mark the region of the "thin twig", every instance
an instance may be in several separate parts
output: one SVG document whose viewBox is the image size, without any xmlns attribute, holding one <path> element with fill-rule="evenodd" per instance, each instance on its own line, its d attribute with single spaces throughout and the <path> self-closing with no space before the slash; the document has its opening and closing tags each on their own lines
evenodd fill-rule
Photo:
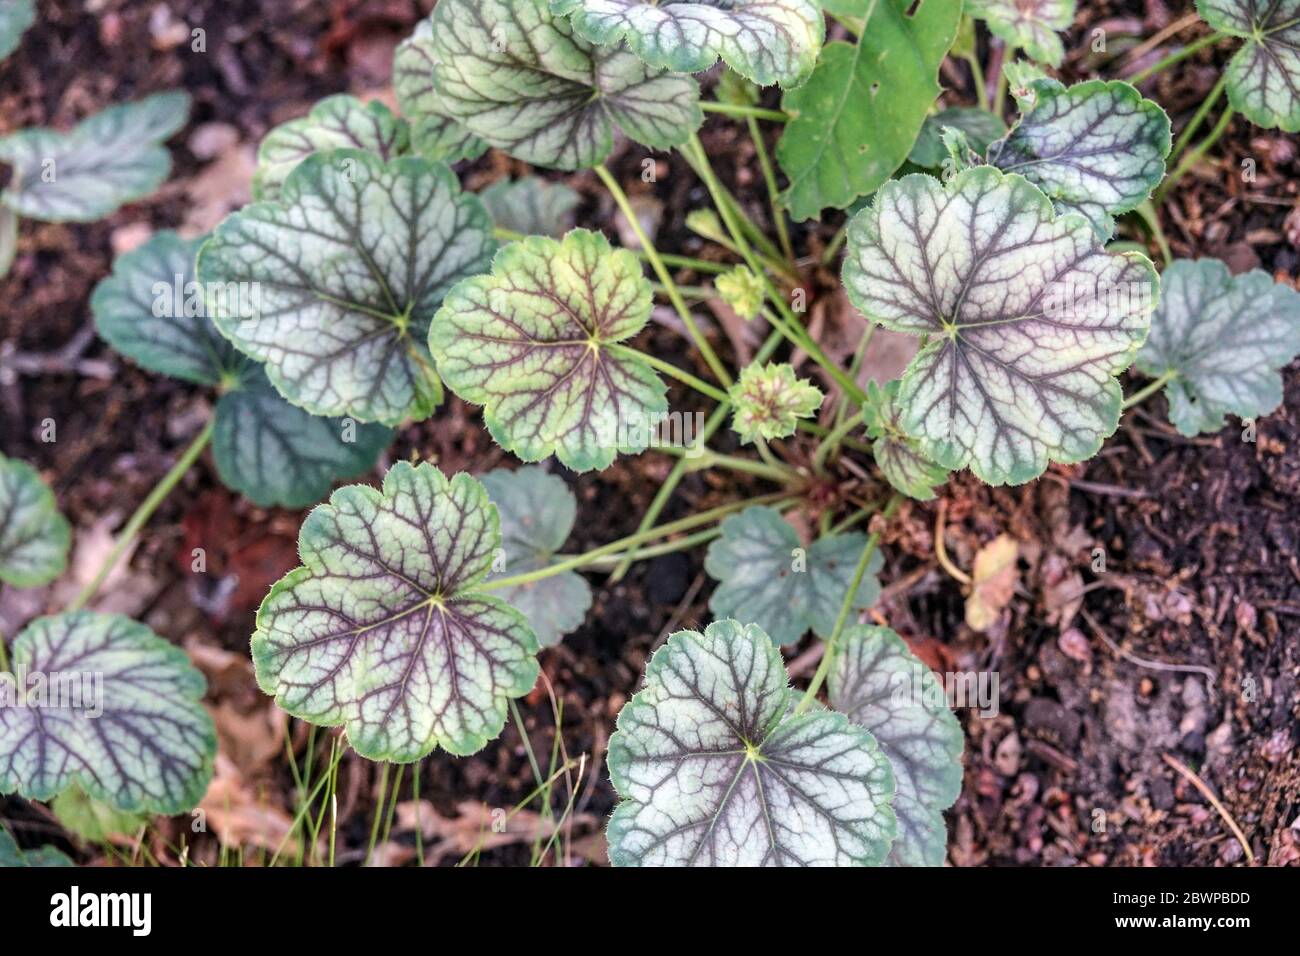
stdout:
<svg viewBox="0 0 1300 956">
<path fill-rule="evenodd" d="M 1193 771 L 1184 764 L 1168 754 L 1162 754 L 1162 760 L 1192 783 L 1213 806 L 1230 829 L 1242 848 L 1250 864 L 1255 864 L 1255 855 L 1243 832 L 1231 814 L 1204 781 Z"/>
</svg>

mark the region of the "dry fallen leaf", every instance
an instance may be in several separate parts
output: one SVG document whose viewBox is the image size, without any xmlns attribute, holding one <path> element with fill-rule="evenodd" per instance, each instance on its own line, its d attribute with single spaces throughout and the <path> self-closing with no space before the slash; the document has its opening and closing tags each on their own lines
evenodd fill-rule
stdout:
<svg viewBox="0 0 1300 956">
<path fill-rule="evenodd" d="M 967 599 L 965 616 L 967 625 L 977 631 L 985 631 L 993 625 L 1012 597 L 1018 580 L 1017 563 L 1019 548 L 1016 540 L 1008 535 L 1002 534 L 980 549 L 974 560 L 971 592 Z"/>
</svg>

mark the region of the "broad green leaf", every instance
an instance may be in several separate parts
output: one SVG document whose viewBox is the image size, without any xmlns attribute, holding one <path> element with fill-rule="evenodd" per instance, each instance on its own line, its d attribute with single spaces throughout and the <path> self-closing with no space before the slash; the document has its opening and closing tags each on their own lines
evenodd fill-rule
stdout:
<svg viewBox="0 0 1300 956">
<path fill-rule="evenodd" d="M 444 381 L 461 399 L 484 406 L 484 421 L 495 440 L 524 461 L 534 462 L 553 454 L 575 472 L 606 468 L 620 452 L 644 451 L 655 423 L 667 412 L 666 387 L 636 351 L 619 344 L 641 331 L 650 316 L 652 294 L 636 256 L 625 250 L 613 251 L 603 234 L 575 229 L 561 241 L 536 236 L 509 245 L 497 255 L 490 274 L 468 279 L 452 289 L 432 324 L 429 343 Z"/>
<path fill-rule="evenodd" d="M 75 865 L 64 853 L 51 846 L 43 846 L 37 849 L 23 851 L 6 829 L 0 828 L 0 868 L 34 868 L 71 867 Z M 0 12 L 2 12 L 4 0 L 0 0 Z"/>
<path fill-rule="evenodd" d="M 1087 220 L 1075 214 L 1057 216 L 1046 196 L 1024 178 L 983 165 L 960 173 L 945 185 L 930 176 L 912 175 L 883 186 L 872 205 L 850 221 L 844 280 L 851 301 L 865 315 L 892 330 L 925 337 L 920 350 L 902 376 L 898 394 L 901 427 L 937 465 L 953 470 L 967 467 L 989 484 L 1019 484 L 1041 475 L 1050 462 L 1072 463 L 1090 458 L 1118 425 L 1122 395 L 1115 376 L 1129 366 L 1146 336 L 1158 281 L 1152 263 L 1139 253 L 1108 254 Z"/>
<path fill-rule="evenodd" d="M 481 589 L 501 542 L 497 513 L 481 484 L 463 473 L 449 480 L 431 464 L 410 465 L 402 461 L 387 473 L 381 491 L 362 485 L 345 486 L 309 514 L 300 531 L 299 550 L 303 565 L 278 581 L 260 607 L 251 648 L 259 684 L 288 713 L 321 726 L 345 726 L 350 745 L 365 758 L 405 763 L 420 759 L 439 746 L 458 756 L 476 752 L 502 731 L 508 700 L 529 692 L 538 676 L 536 637 L 519 611 Z"/>
<path fill-rule="evenodd" d="M 0 161 L 12 165 L 11 181 L 0 199 L 21 216 L 49 221 L 89 222 L 105 217 L 123 205 L 149 195 L 167 178 L 171 167 L 170 154 L 161 144 L 185 124 L 189 109 L 189 97 L 180 91 L 153 95 L 137 102 L 111 107 L 82 121 L 69 133 L 40 128 L 22 130 L 0 139 Z"/>
<path fill-rule="evenodd" d="M 112 274 L 97 285 L 90 301 L 98 332 L 114 349 L 151 371 L 198 384 L 231 386 L 241 378 L 249 361 L 224 339 L 208 316 L 205 298 L 195 279 L 195 257 L 206 236 L 187 241 L 171 231 L 159 232 L 139 247 L 116 258 Z"/>
<path fill-rule="evenodd" d="M 923 168 L 936 168 L 941 166 L 948 153 L 941 139 L 942 131 L 946 128 L 958 129 L 965 133 L 971 147 L 982 153 L 993 141 L 1006 134 L 1006 125 L 998 116 L 985 110 L 967 107 L 950 107 L 928 117 L 925 121 L 908 157 L 909 161 Z"/>
<path fill-rule="evenodd" d="M 325 98 L 316 104 L 306 116 L 286 122 L 269 132 L 259 146 L 253 189 L 255 199 L 274 199 L 291 171 L 310 155 L 335 149 L 350 148 L 373 152 L 386 161 L 408 152 L 411 134 L 406 121 L 396 116 L 383 104 L 377 101 L 365 103 L 349 95 L 341 94 Z"/>
<path fill-rule="evenodd" d="M 0 791 L 44 802 L 75 784 L 93 798 L 123 811 L 174 814 L 194 808 L 204 793 L 212 773 L 216 742 L 214 724 L 201 704 L 206 682 L 183 651 L 166 642 L 143 625 L 118 615 L 80 611 L 36 619 L 18 637 L 12 647 L 13 672 L 0 677 Z"/>
<path fill-rule="evenodd" d="M 872 193 L 892 175 L 907 158 L 930 109 L 939 94 L 938 69 L 955 37 L 961 16 L 962 0 L 923 0 L 911 16 L 912 0 L 835 0 L 824 5 L 829 12 L 869 20 L 858 44 L 836 41 L 826 45 L 807 84 L 785 93 L 782 106 L 791 116 L 776 147 L 777 159 L 790 181 L 781 199 L 796 220 L 815 218 L 825 207 L 846 208 L 857 198 Z"/>
<path fill-rule="evenodd" d="M 349 419 L 319 417 L 290 404 L 273 389 L 260 369 L 254 369 L 240 382 L 240 387 L 221 396 L 214 412 L 213 455 L 221 481 L 259 506 L 305 507 L 319 502 L 337 479 L 351 478 L 370 470 L 393 438 L 393 430 L 383 425 L 356 423 Z"/>
<path fill-rule="evenodd" d="M 920 449 L 917 442 L 902 428 L 897 400 L 899 381 L 891 381 L 882 388 L 874 381 L 869 383 L 864 411 L 868 436 L 873 439 L 872 449 L 875 460 L 883 475 L 892 487 L 913 499 L 924 501 L 934 499 L 934 488 L 947 480 L 948 472 L 927 457 Z"/>
<path fill-rule="evenodd" d="M 770 362 L 762 366 L 755 364 L 745 367 L 728 392 L 734 409 L 733 428 L 740 436 L 743 443 L 750 443 L 758 439 L 772 439 L 788 437 L 794 433 L 799 419 L 811 418 L 822 404 L 823 394 L 807 380 L 798 378 L 790 364 Z"/>
<path fill-rule="evenodd" d="M 1010 48 L 1022 48 L 1031 59 L 1056 67 L 1060 65 L 1064 55 L 1063 44 L 1058 34 L 1071 26 L 1075 13 L 1075 0 L 966 0 L 968 14 L 987 23 L 990 32 L 1006 42 Z"/>
<path fill-rule="evenodd" d="M 1226 73 L 1228 98 L 1232 107 L 1257 126 L 1300 132 L 1300 0 L 1196 0 L 1197 10 L 1205 21 L 1216 30 L 1246 41 L 1229 62 Z"/>
<path fill-rule="evenodd" d="M 1175 261 L 1162 275 L 1162 299 L 1152 318 L 1151 332 L 1137 359 L 1137 368 L 1154 378 L 1171 372 L 1176 376 L 1165 387 L 1171 421 L 1184 436 L 1216 431 L 1223 426 L 1225 413 L 1253 419 L 1271 413 L 1283 400 L 1282 370 L 1300 351 L 1300 294 L 1258 269 L 1233 277 L 1224 263 L 1211 259 Z"/>
<path fill-rule="evenodd" d="M 576 169 L 597 165 L 610 154 L 615 130 L 646 146 L 665 149 L 682 144 L 703 122 L 696 83 L 692 78 L 650 69 L 625 47 L 601 47 L 575 36 L 568 21 L 550 14 L 547 0 L 442 0 L 432 14 L 431 58 L 434 63 L 434 84 L 445 112 L 487 143 L 531 164 L 562 169 Z"/>
<path fill-rule="evenodd" d="M 1008 135 L 992 144 L 988 151 L 989 164 L 1023 175 L 1045 192 L 1061 212 L 1076 211 L 1086 216 L 1103 239 L 1109 239 L 1114 229 L 1113 217 L 1136 208 L 1163 178 L 1171 140 L 1169 119 L 1159 105 L 1145 98 L 1128 82 L 1095 80 L 1066 87 L 1050 79 L 1033 83 L 1034 106 L 1027 111 Z"/>
<path fill-rule="evenodd" d="M 886 627 L 859 625 L 847 630 L 835 652 L 827 680 L 830 705 L 872 734 L 890 763 L 897 784 L 893 805 L 899 831 L 886 863 L 904 866 L 942 866 L 946 849 L 946 829 L 942 812 L 953 804 L 961 790 L 964 737 L 960 724 L 949 709 L 944 690 L 929 667 L 915 657 L 897 633 Z"/>
<path fill-rule="evenodd" d="M 395 425 L 409 418 L 426 418 L 441 401 L 442 391 L 425 346 L 430 320 L 453 283 L 487 269 L 496 246 L 490 221 L 478 197 L 463 192 L 447 166 L 407 156 L 386 163 L 367 152 L 341 150 L 308 157 L 290 174 L 277 201 L 256 203 L 225 219 L 199 253 L 199 277 L 209 293 L 209 308 L 219 329 L 243 352 L 264 363 L 272 384 L 287 400 L 313 413 Z M 241 282 L 256 290 L 252 310 L 233 311 L 215 306 L 212 290 Z"/>
<path fill-rule="evenodd" d="M 498 469 L 483 476 L 481 481 L 499 512 L 505 561 L 504 575 L 521 574 L 550 565 L 567 540 L 576 518 L 576 499 L 563 480 L 534 465 L 513 471 Z M 500 597 L 521 612 L 528 621 L 542 646 L 556 646 L 564 635 L 580 627 L 593 601 L 590 586 L 577 572 L 568 571 L 530 583 L 501 589 Z"/>
<path fill-rule="evenodd" d="M 575 210 L 580 201 L 579 194 L 562 183 L 553 183 L 536 176 L 529 176 L 516 180 L 503 180 L 493 184 L 479 194 L 496 226 L 525 235 L 539 235 L 560 238 L 572 228 Z"/>
<path fill-rule="evenodd" d="M 569 16 L 576 33 L 595 44 L 616 45 L 623 40 L 648 65 L 681 73 L 707 71 L 720 58 L 740 74 L 762 85 L 799 86 L 811 71 L 825 35 L 825 21 L 820 5 L 814 0 L 699 0 L 692 2 L 659 3 L 654 0 L 550 0 L 553 13 Z"/>
<path fill-rule="evenodd" d="M 20 45 L 22 35 L 35 21 L 36 13 L 33 0 L 0 0 L 0 60 L 5 59 Z"/>
<path fill-rule="evenodd" d="M 795 715 L 795 699 L 780 652 L 760 627 L 720 619 L 701 632 L 678 631 L 654 654 L 647 666 L 645 687 L 624 706 L 609 744 L 608 766 L 620 799 L 608 827 L 610 861 L 614 866 L 873 866 L 881 863 L 897 830 L 891 803 L 895 786 L 890 766 L 872 735 L 838 714 L 819 709 Z"/>
<path fill-rule="evenodd" d="M 119 810 L 108 804 L 90 797 L 82 788 L 74 784 L 61 791 L 51 802 L 50 808 L 61 826 L 67 831 L 84 840 L 96 843 L 108 843 L 116 836 L 133 836 L 149 823 L 147 815 Z"/>
<path fill-rule="evenodd" d="M 735 617 L 744 623 L 759 623 L 775 642 L 784 645 L 800 639 L 810 628 L 823 639 L 831 634 L 867 539 L 863 534 L 850 533 L 821 538 L 805 549 L 797 534 L 776 509 L 756 505 L 726 519 L 721 523 L 722 536 L 709 545 L 704 570 L 719 583 L 710 600 L 710 610 L 717 616 Z M 856 612 L 869 608 L 880 594 L 877 576 L 884 562 L 878 550 L 872 555 L 851 607 Z"/>
<path fill-rule="evenodd" d="M 399 108 L 412 122 L 412 146 L 416 153 L 430 160 L 439 160 L 450 163 L 480 157 L 488 148 L 488 144 L 476 136 L 451 116 L 435 86 L 434 70 L 436 62 L 433 41 L 433 24 L 431 19 L 425 19 L 418 24 L 412 36 L 400 44 L 395 53 L 393 71 L 393 85 Z"/>
<path fill-rule="evenodd" d="M 35 587 L 44 585 L 58 577 L 65 568 L 71 540 L 71 526 L 59 511 L 53 494 L 41 479 L 37 471 L 25 462 L 0 455 L 0 581 L 18 587 Z"/>
</svg>

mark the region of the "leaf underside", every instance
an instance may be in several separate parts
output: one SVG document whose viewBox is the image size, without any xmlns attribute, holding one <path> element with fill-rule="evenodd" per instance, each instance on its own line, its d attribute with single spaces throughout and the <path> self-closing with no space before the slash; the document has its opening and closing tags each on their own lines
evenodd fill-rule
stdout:
<svg viewBox="0 0 1300 956">
<path fill-rule="evenodd" d="M 902 377 L 899 389 L 900 424 L 934 463 L 951 470 L 967 467 L 989 484 L 1019 484 L 1041 475 L 1050 462 L 1077 462 L 1093 456 L 1118 424 L 1122 394 L 1115 376 L 1129 366 L 1146 336 L 1158 281 L 1151 263 L 1138 253 L 1108 254 L 1087 220 L 1077 215 L 1056 216 L 1046 195 L 1021 177 L 983 166 L 959 172 L 946 186 L 930 176 L 914 175 L 887 184 L 850 224 L 844 283 L 855 307 L 891 330 L 928 337 Z"/>
<path fill-rule="evenodd" d="M 25 704 L 0 706 L 0 792 L 16 792 L 29 799 L 48 800 L 74 784 L 98 800 L 124 811 L 175 814 L 194 808 L 204 793 L 212 773 L 217 734 L 201 701 L 206 684 L 183 651 L 164 641 L 143 625 L 120 616 L 83 611 L 36 619 L 19 635 L 12 648 L 13 674 L 0 674 L 0 697 L 22 697 Z M 35 676 L 43 675 L 38 692 Z"/>
<path fill-rule="evenodd" d="M 443 380 L 461 399 L 484 406 L 485 423 L 497 442 L 526 462 L 539 461 L 554 453 L 563 464 L 579 472 L 607 467 L 619 452 L 639 452 L 647 446 L 652 422 L 667 412 L 664 383 L 634 351 L 618 345 L 641 330 L 650 316 L 652 294 L 637 258 L 626 250 L 613 251 L 603 234 L 575 229 L 561 241 L 533 236 L 507 246 L 496 257 L 490 274 L 469 279 L 453 288 L 433 322 L 429 342 Z"/>
<path fill-rule="evenodd" d="M 993 34 L 1013 46 L 1024 50 L 1031 59 L 1055 67 L 1060 65 L 1064 55 L 1064 47 L 1058 34 L 1072 24 L 1075 13 L 1076 0 L 967 0 L 966 13 L 972 17 L 984 20 Z"/>
<path fill-rule="evenodd" d="M 22 130 L 0 140 L 0 162 L 13 165 L 10 182 L 0 199 L 21 216 L 49 221 L 88 222 L 103 218 L 125 204 L 146 197 L 166 179 L 171 167 L 170 154 L 161 144 L 185 124 L 189 108 L 189 96 L 180 92 L 159 93 L 134 103 L 112 106 L 82 121 L 69 133 L 39 128 Z"/>
<path fill-rule="evenodd" d="M 822 866 L 877 865 L 883 860 L 897 827 L 890 804 L 894 788 L 893 775 L 873 736 L 839 714 L 821 710 L 792 714 L 793 696 L 779 650 L 759 627 L 722 619 L 703 632 L 676 632 L 648 663 L 645 687 L 623 708 L 609 746 L 609 773 L 621 799 L 608 826 L 610 861 L 617 866 Z"/>
<path fill-rule="evenodd" d="M 890 762 L 897 785 L 893 804 L 899 832 L 888 853 L 887 864 L 905 866 L 942 866 L 945 854 L 947 833 L 942 813 L 956 801 L 961 788 L 964 737 L 960 724 L 948 707 L 942 686 L 927 666 L 915 657 L 897 634 L 887 627 L 858 625 L 845 632 L 826 679 L 831 706 L 871 733 Z"/>
<path fill-rule="evenodd" d="M 362 485 L 345 486 L 309 514 L 300 531 L 299 549 L 303 565 L 276 583 L 259 610 L 252 648 L 258 683 L 288 713 L 321 726 L 345 726 L 350 744 L 365 758 L 406 763 L 422 758 L 439 746 L 458 756 L 475 752 L 502 731 L 508 701 L 530 691 L 538 675 L 536 636 L 521 614 L 505 602 L 480 590 L 501 542 L 497 514 L 480 482 L 460 473 L 449 480 L 432 465 L 402 463 L 387 472 L 381 491 Z"/>
<path fill-rule="evenodd" d="M 392 425 L 429 416 L 443 395 L 426 347 L 429 324 L 448 289 L 462 278 L 487 270 L 496 247 L 488 214 L 477 197 L 463 192 L 447 166 L 408 156 L 387 163 L 366 152 L 343 150 L 309 156 L 288 176 L 278 201 L 251 204 L 225 220 L 199 254 L 199 276 L 209 290 L 234 283 L 258 290 L 252 308 L 237 312 L 209 304 L 218 328 L 244 353 L 262 362 L 273 385 L 288 401 L 313 413 Z"/>
<path fill-rule="evenodd" d="M 498 469 L 483 476 L 481 481 L 499 512 L 505 560 L 504 576 L 526 573 L 549 565 L 563 548 L 576 520 L 576 499 L 563 480 L 533 465 L 513 471 Z M 584 577 L 573 571 L 566 571 L 531 583 L 500 589 L 500 597 L 521 612 L 528 621 L 542 646 L 555 646 L 568 633 L 580 627 L 592 602 L 591 590 Z"/>
<path fill-rule="evenodd" d="M 1197 0 L 1196 6 L 1203 19 L 1214 29 L 1246 41 L 1229 62 L 1226 75 L 1228 99 L 1232 107 L 1257 126 L 1300 132 L 1300 0 Z"/>
<path fill-rule="evenodd" d="M 7 458 L 0 453 L 0 581 L 16 587 L 37 587 L 47 584 L 59 576 L 66 566 L 71 539 L 71 526 L 59 511 L 53 494 L 34 468 L 22 461 Z"/>
<path fill-rule="evenodd" d="M 1281 404 L 1283 396 L 1282 370 L 1300 350 L 1300 294 L 1258 269 L 1233 277 L 1225 264 L 1217 260 L 1176 261 L 1163 273 L 1161 301 L 1153 316 L 1150 335 L 1137 358 L 1137 368 L 1154 377 L 1173 371 L 1177 376 L 1165 386 L 1170 420 L 1184 436 L 1219 430 L 1227 413 L 1249 419 L 1269 414 Z"/>
<path fill-rule="evenodd" d="M 710 600 L 710 609 L 717 617 L 733 617 L 744 623 L 760 624 L 776 643 L 787 644 L 800 639 L 810 628 L 824 639 L 831 634 L 866 541 L 864 534 L 852 533 L 823 537 L 804 550 L 795 530 L 772 507 L 754 506 L 727 518 L 721 524 L 722 536 L 709 545 L 705 562 L 705 571 L 719 583 Z M 856 612 L 871 607 L 880 593 L 877 575 L 884 563 L 878 551 L 873 554 L 851 606 Z"/>
<path fill-rule="evenodd" d="M 551 0 L 552 12 L 568 16 L 577 34 L 598 45 L 616 45 L 624 38 L 634 53 L 648 65 L 683 74 L 708 70 L 720 57 L 739 74 L 762 85 L 798 86 L 812 69 L 825 34 L 825 21 L 820 5 L 812 0 L 720 0 L 659 4 L 642 0 Z"/>
<path fill-rule="evenodd" d="M 434 84 L 445 113 L 492 146 L 534 165 L 563 169 L 591 168 L 611 153 L 616 130 L 647 146 L 665 149 L 684 143 L 703 121 L 697 82 L 689 77 L 653 70 L 623 46 L 600 47 L 574 36 L 570 23 L 549 13 L 548 0 L 444 0 L 432 12 L 431 58 L 434 62 Z"/>
</svg>

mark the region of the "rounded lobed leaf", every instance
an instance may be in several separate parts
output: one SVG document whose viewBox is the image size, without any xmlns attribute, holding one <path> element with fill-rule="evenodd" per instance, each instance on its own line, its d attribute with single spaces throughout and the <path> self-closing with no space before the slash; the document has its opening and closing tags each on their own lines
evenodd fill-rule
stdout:
<svg viewBox="0 0 1300 956">
<path fill-rule="evenodd" d="M 618 344 L 641 331 L 650 316 L 652 293 L 635 256 L 626 250 L 613 251 L 603 234 L 575 229 L 561 241 L 533 236 L 507 246 L 495 257 L 491 274 L 468 279 L 452 289 L 432 325 L 428 342 L 444 381 L 462 399 L 484 406 L 484 419 L 492 436 L 505 448 L 530 463 L 555 454 L 563 464 L 577 471 L 606 468 L 619 453 L 645 450 L 653 427 L 667 411 L 666 386 L 636 352 Z"/>
<path fill-rule="evenodd" d="M 33 0 L 0 0 L 0 61 L 9 56 L 20 44 L 22 35 L 35 21 L 36 13 Z"/>
<path fill-rule="evenodd" d="M 508 700 L 529 692 L 537 678 L 537 639 L 520 612 L 481 589 L 501 541 L 497 513 L 481 484 L 463 473 L 449 480 L 433 465 L 398 463 L 386 474 L 381 491 L 361 484 L 341 488 L 309 515 L 300 532 L 299 549 L 303 565 L 276 583 L 259 610 L 252 648 L 258 683 L 288 713 L 321 726 L 345 726 L 351 745 L 362 757 L 410 763 L 441 747 L 458 756 L 475 752 L 502 731 Z"/>
<path fill-rule="evenodd" d="M 433 42 L 433 24 L 430 18 L 418 23 L 413 34 L 396 48 L 393 67 L 393 85 L 399 108 L 412 121 L 412 144 L 416 153 L 428 159 L 449 162 L 479 158 L 489 146 L 450 115 L 435 84 L 434 70 L 437 62 Z"/>
<path fill-rule="evenodd" d="M 736 72 L 762 85 L 798 86 L 812 70 L 825 35 L 825 19 L 816 0 L 704 0 L 659 4 L 651 0 L 550 0 L 553 13 L 568 16 L 577 34 L 594 43 L 614 46 L 623 40 L 648 65 L 681 73 L 701 72 L 710 68 L 721 58 Z"/>
<path fill-rule="evenodd" d="M 13 672 L 0 675 L 0 791 L 44 802 L 75 784 L 93 798 L 122 811 L 175 814 L 194 808 L 202 797 L 212 774 L 217 739 L 213 723 L 200 702 L 207 684 L 185 654 L 140 624 L 118 615 L 80 611 L 37 619 L 21 633 L 12 646 Z"/>
<path fill-rule="evenodd" d="M 947 705 L 944 689 L 928 666 L 915 657 L 900 636 L 886 626 L 856 625 L 844 633 L 826 679 L 831 706 L 871 733 L 890 762 L 897 785 L 893 804 L 899 830 L 886 862 L 895 866 L 942 866 L 945 854 L 947 833 L 942 812 L 953 805 L 961 790 L 964 737 L 961 726 Z"/>
<path fill-rule="evenodd" d="M 653 655 L 647 667 L 645 687 L 623 709 L 609 743 L 609 774 L 621 798 L 608 826 L 610 861 L 616 866 L 867 866 L 881 863 L 897 830 L 891 804 L 895 784 L 889 764 L 870 733 L 823 709 L 795 715 L 787 674 L 779 651 L 760 627 L 721 619 L 702 632 L 678 631 Z"/>
<path fill-rule="evenodd" d="M 0 161 L 13 166 L 10 182 L 0 199 L 21 216 L 49 221 L 88 222 L 103 218 L 125 204 L 149 195 L 167 178 L 171 167 L 170 154 L 161 144 L 186 124 L 190 100 L 187 94 L 174 91 L 152 95 L 137 102 L 110 107 L 82 121 L 69 133 L 40 128 L 22 130 L 0 139 Z"/>
<path fill-rule="evenodd" d="M 1203 19 L 1215 30 L 1247 40 L 1229 62 L 1226 75 L 1228 99 L 1232 107 L 1257 126 L 1300 132 L 1300 0 L 1197 0 L 1196 7 Z"/>
<path fill-rule="evenodd" d="M 524 235 L 540 235 L 559 238 L 572 228 L 575 208 L 580 204 L 580 195 L 563 183 L 553 183 L 536 176 L 529 176 L 516 180 L 503 180 L 493 184 L 479 194 L 497 227 Z"/>
<path fill-rule="evenodd" d="M 1216 431 L 1223 426 L 1225 413 L 1251 419 L 1268 414 L 1281 405 L 1283 394 L 1282 370 L 1300 351 L 1300 294 L 1258 269 L 1233 277 L 1224 263 L 1211 259 L 1175 261 L 1162 275 L 1162 299 L 1152 318 L 1151 333 L 1137 358 L 1137 367 L 1154 378 L 1171 372 L 1176 376 L 1165 387 L 1171 422 L 1185 435 Z"/>
<path fill-rule="evenodd" d="M 799 640 L 810 628 L 824 639 L 832 633 L 867 537 L 856 532 L 820 538 L 805 550 L 794 530 L 773 507 L 753 506 L 721 522 L 722 535 L 708 546 L 704 570 L 719 583 L 709 602 L 714 615 L 734 617 L 744 623 L 760 623 L 778 645 Z M 854 611 L 867 610 L 881 593 L 877 576 L 884 562 L 878 551 L 872 555 L 852 605 Z"/>
<path fill-rule="evenodd" d="M 1158 281 L 1152 264 L 1139 253 L 1109 254 L 1085 218 L 1072 214 L 1056 216 L 1046 195 L 1021 177 L 984 166 L 962 171 L 945 185 L 930 176 L 912 175 L 887 184 L 850 225 L 844 282 L 853 305 L 891 330 L 928 337 L 902 376 L 899 392 L 900 424 L 934 463 L 951 470 L 967 467 L 989 484 L 1019 484 L 1041 475 L 1050 462 L 1077 462 L 1093 456 L 1118 424 L 1122 395 L 1115 376 L 1129 366 L 1146 336 Z"/>
<path fill-rule="evenodd" d="M 0 581 L 21 588 L 42 586 L 57 578 L 65 569 L 71 541 L 71 526 L 59 511 L 53 494 L 35 469 L 26 463 L 0 455 Z"/>
<path fill-rule="evenodd" d="M 801 221 L 816 217 L 825 208 L 845 208 L 880 187 L 905 161 L 939 92 L 938 70 L 957 33 L 962 11 L 961 0 L 925 0 L 917 10 L 912 0 L 836 0 L 825 4 L 827 10 L 838 15 L 870 19 L 856 44 L 838 41 L 827 44 L 806 84 L 785 94 L 781 105 L 790 116 L 777 145 L 776 156 L 790 183 L 780 198 L 794 218 Z"/>
<path fill-rule="evenodd" d="M 487 269 L 496 246 L 487 212 L 475 195 L 463 193 L 447 166 L 408 156 L 387 163 L 366 152 L 340 150 L 308 156 L 288 177 L 277 202 L 253 203 L 224 221 L 199 253 L 199 276 L 209 294 L 209 309 L 219 329 L 243 352 L 264 363 L 270 381 L 288 401 L 313 413 L 395 425 L 409 418 L 426 418 L 441 401 L 441 387 L 426 348 L 429 323 L 447 291 L 459 280 Z M 213 291 L 233 285 L 250 290 L 240 309 L 220 308 Z"/>
<path fill-rule="evenodd" d="M 187 240 L 171 231 L 163 231 L 114 261 L 112 274 L 97 285 L 90 300 L 97 331 L 113 348 L 150 371 L 202 385 L 229 385 L 239 380 L 249 362 L 219 332 L 208 316 L 205 299 L 196 283 L 195 257 L 206 237 Z"/>
<path fill-rule="evenodd" d="M 966 0 L 966 11 L 968 15 L 986 22 L 991 33 L 1003 40 L 1012 47 L 1023 49 L 1031 59 L 1056 67 L 1060 65 L 1064 55 L 1063 45 L 1058 33 L 1071 27 L 1075 14 L 1076 0 Z"/>
<path fill-rule="evenodd" d="M 789 363 L 768 363 L 764 366 L 753 364 L 745 367 L 728 392 L 734 409 L 733 427 L 745 444 L 760 439 L 786 438 L 795 432 L 798 420 L 812 417 L 821 405 L 823 394 L 807 380 L 798 378 Z"/>
<path fill-rule="evenodd" d="M 864 411 L 868 435 L 874 439 L 872 450 L 875 461 L 889 484 L 898 491 L 916 500 L 930 500 L 934 498 L 934 488 L 947 480 L 948 472 L 927 457 L 920 449 L 916 440 L 907 434 L 900 424 L 900 411 L 897 403 L 898 381 L 890 381 L 883 389 L 874 381 L 869 383 Z"/>
<path fill-rule="evenodd" d="M 37 849 L 23 851 L 6 829 L 0 828 L 0 868 L 38 868 L 71 867 L 75 865 L 64 853 L 51 846 L 43 846 Z M 0 12 L 4 6 L 0 4 Z"/>
<path fill-rule="evenodd" d="M 491 145 L 531 164 L 574 170 L 599 164 L 610 154 L 616 129 L 643 145 L 666 149 L 683 143 L 703 122 L 696 82 L 689 77 L 658 71 L 646 66 L 623 46 L 600 47 L 574 36 L 569 22 L 550 13 L 547 0 L 444 0 L 432 12 L 430 56 L 434 64 L 434 87 L 446 114 Z"/>
<path fill-rule="evenodd" d="M 381 102 L 364 103 L 352 96 L 340 94 L 325 98 L 316 104 L 306 116 L 286 122 L 270 131 L 259 145 L 253 188 L 255 199 L 274 199 L 291 171 L 310 155 L 335 149 L 348 148 L 373 152 L 385 161 L 406 153 L 410 144 L 410 131 L 406 121 L 396 116 Z"/>
<path fill-rule="evenodd" d="M 1019 173 L 1044 191 L 1060 211 L 1077 211 L 1086 216 L 1103 239 L 1109 239 L 1114 229 L 1113 217 L 1136 208 L 1162 180 L 1171 143 L 1169 119 L 1159 105 L 1145 98 L 1128 82 L 1095 80 L 1066 87 L 1050 79 L 1034 83 L 1033 103 L 1010 133 L 990 146 L 987 161 L 1005 171 Z"/>
<path fill-rule="evenodd" d="M 563 480 L 533 465 L 513 471 L 498 469 L 483 476 L 481 480 L 499 513 L 505 561 L 504 575 L 522 574 L 550 565 L 567 540 L 576 518 L 576 499 Z M 567 571 L 533 582 L 501 589 L 500 596 L 525 616 L 542 646 L 555 646 L 568 633 L 580 627 L 592 603 L 591 588 L 577 572 Z"/>
</svg>

